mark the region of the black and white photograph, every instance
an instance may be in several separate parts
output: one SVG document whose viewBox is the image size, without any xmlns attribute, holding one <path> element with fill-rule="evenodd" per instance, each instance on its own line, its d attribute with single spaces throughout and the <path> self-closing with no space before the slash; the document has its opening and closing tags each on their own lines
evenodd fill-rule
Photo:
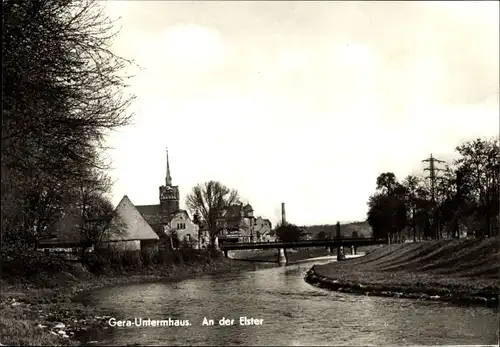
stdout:
<svg viewBox="0 0 500 347">
<path fill-rule="evenodd" d="M 499 307 L 500 289 L 500 30 L 498 1 L 291 1 L 3 0 L 0 282 L 0 346 L 498 346 L 500 327 Z"/>
</svg>

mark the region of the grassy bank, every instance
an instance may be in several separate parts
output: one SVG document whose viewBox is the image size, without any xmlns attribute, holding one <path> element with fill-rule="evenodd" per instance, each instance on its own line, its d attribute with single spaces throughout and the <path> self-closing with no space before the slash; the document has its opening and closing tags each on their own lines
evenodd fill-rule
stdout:
<svg viewBox="0 0 500 347">
<path fill-rule="evenodd" d="M 411 243 L 386 246 L 372 252 L 364 257 L 349 260 L 342 262 L 313 266 L 306 276 L 306 282 L 328 289 L 367 295 L 375 295 L 451 301 L 459 303 L 478 303 L 494 307 L 498 307 L 499 291 L 499 237 L 486 239 L 429 241 L 421 243 Z"/>
<path fill-rule="evenodd" d="M 309 247 L 310 248 L 287 249 L 286 254 L 287 260 L 289 264 L 308 259 L 329 256 L 336 256 L 336 248 L 333 254 L 331 253 L 323 247 Z M 262 250 L 243 251 L 235 252 L 234 259 L 242 259 L 250 261 L 265 262 L 278 262 L 277 249 L 266 249 Z M 358 247 L 357 252 L 366 254 L 370 253 L 381 246 L 377 245 L 375 246 L 368 246 Z M 349 255 L 351 251 L 350 248 L 346 248 L 345 251 Z"/>
<path fill-rule="evenodd" d="M 2 276 L 2 290 L 0 300 L 0 343 L 4 345 L 79 345 L 74 337 L 79 331 L 90 329 L 94 326 L 103 326 L 109 317 L 110 312 L 104 312 L 92 307 L 87 306 L 74 300 L 77 295 L 86 290 L 99 288 L 107 285 L 133 283 L 162 280 L 172 280 L 181 279 L 199 273 L 216 273 L 245 270 L 249 263 L 236 262 L 219 257 L 209 257 L 184 262 L 168 264 L 128 267 L 117 269 L 109 269 L 105 272 L 93 273 L 79 264 L 64 263 L 54 260 L 57 265 L 51 264 L 47 267 L 48 258 L 40 259 L 44 266 L 40 265 L 38 274 L 30 276 Z"/>
</svg>

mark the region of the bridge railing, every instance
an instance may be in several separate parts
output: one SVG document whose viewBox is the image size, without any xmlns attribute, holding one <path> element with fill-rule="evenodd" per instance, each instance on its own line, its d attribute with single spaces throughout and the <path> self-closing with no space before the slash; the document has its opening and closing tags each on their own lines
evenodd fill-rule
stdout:
<svg viewBox="0 0 500 347">
<path fill-rule="evenodd" d="M 273 245 L 280 246 L 285 245 L 288 247 L 298 246 L 305 245 L 309 245 L 314 246 L 315 244 L 320 245 L 329 245 L 333 243 L 385 243 L 387 239 L 373 238 L 347 238 L 335 237 L 330 239 L 320 240 L 311 240 L 289 241 L 258 242 L 242 243 L 225 243 L 221 244 L 221 247 L 235 247 L 247 245 L 256 247 L 263 246 L 272 247 Z"/>
</svg>

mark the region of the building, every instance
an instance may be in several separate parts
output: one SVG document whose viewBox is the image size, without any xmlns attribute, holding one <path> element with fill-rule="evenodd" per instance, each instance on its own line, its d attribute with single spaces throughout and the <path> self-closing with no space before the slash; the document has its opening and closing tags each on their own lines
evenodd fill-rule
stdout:
<svg viewBox="0 0 500 347">
<path fill-rule="evenodd" d="M 262 217 L 258 217 L 255 221 L 254 228 L 254 232 L 257 238 L 257 242 L 262 242 L 275 241 L 275 237 L 270 235 L 271 233 L 272 228 L 272 224 L 269 219 L 263 219 Z"/>
<path fill-rule="evenodd" d="M 217 221 L 218 231 L 218 238 L 219 242 L 251 242 L 251 232 L 254 220 L 252 207 L 248 204 L 244 206 L 241 204 L 237 204 L 228 206 L 221 211 Z"/>
<path fill-rule="evenodd" d="M 159 186 L 159 204 L 153 205 L 134 205 L 130 202 L 162 242 L 169 243 L 173 248 L 177 248 L 181 246 L 187 246 L 196 248 L 200 247 L 199 232 L 199 226 L 194 223 L 186 210 L 180 209 L 179 196 L 179 187 L 173 185 L 170 170 L 168 152 L 167 150 L 166 172 L 165 185 Z M 134 218 L 134 213 L 121 217 L 130 222 L 130 218 Z"/>
<path fill-rule="evenodd" d="M 182 246 L 194 248 L 201 248 L 203 241 L 199 234 L 199 226 L 194 223 L 191 219 L 187 211 L 183 210 L 178 210 L 178 212 L 172 214 L 172 218 L 168 224 L 164 227 L 164 231 L 167 235 L 172 236 L 172 244 L 173 248 L 178 248 Z"/>
<path fill-rule="evenodd" d="M 113 248 L 117 250 L 140 250 L 150 247 L 154 247 L 159 239 L 159 237 L 130 200 L 126 194 L 115 208 L 116 216 L 111 223 L 110 232 L 105 234 L 102 241 L 99 246 Z"/>
<path fill-rule="evenodd" d="M 269 235 L 272 226 L 270 221 L 261 217 L 256 218 L 254 215 L 254 210 L 250 204 L 236 204 L 226 207 L 221 213 L 218 222 L 218 226 L 219 230 L 218 235 L 219 242 L 238 242 L 242 243 L 247 242 L 258 242 L 269 241 L 273 238 Z"/>
</svg>

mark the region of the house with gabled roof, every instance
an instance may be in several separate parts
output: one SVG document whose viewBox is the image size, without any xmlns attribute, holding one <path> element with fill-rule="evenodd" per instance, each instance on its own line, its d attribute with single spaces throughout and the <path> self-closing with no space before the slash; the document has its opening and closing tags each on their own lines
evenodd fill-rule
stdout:
<svg viewBox="0 0 500 347">
<path fill-rule="evenodd" d="M 116 232 L 112 231 L 105 234 L 101 242 L 100 247 L 110 247 L 122 250 L 140 250 L 157 243 L 159 237 L 130 200 L 126 194 L 117 206 L 115 210 L 116 215 L 111 222 L 111 228 L 115 227 L 121 230 Z"/>
<path fill-rule="evenodd" d="M 269 219 L 265 219 L 261 217 L 259 217 L 255 220 L 254 227 L 254 231 L 258 241 L 259 242 L 275 241 L 275 237 L 271 235 L 272 228 L 272 224 L 270 220 Z"/>
</svg>

